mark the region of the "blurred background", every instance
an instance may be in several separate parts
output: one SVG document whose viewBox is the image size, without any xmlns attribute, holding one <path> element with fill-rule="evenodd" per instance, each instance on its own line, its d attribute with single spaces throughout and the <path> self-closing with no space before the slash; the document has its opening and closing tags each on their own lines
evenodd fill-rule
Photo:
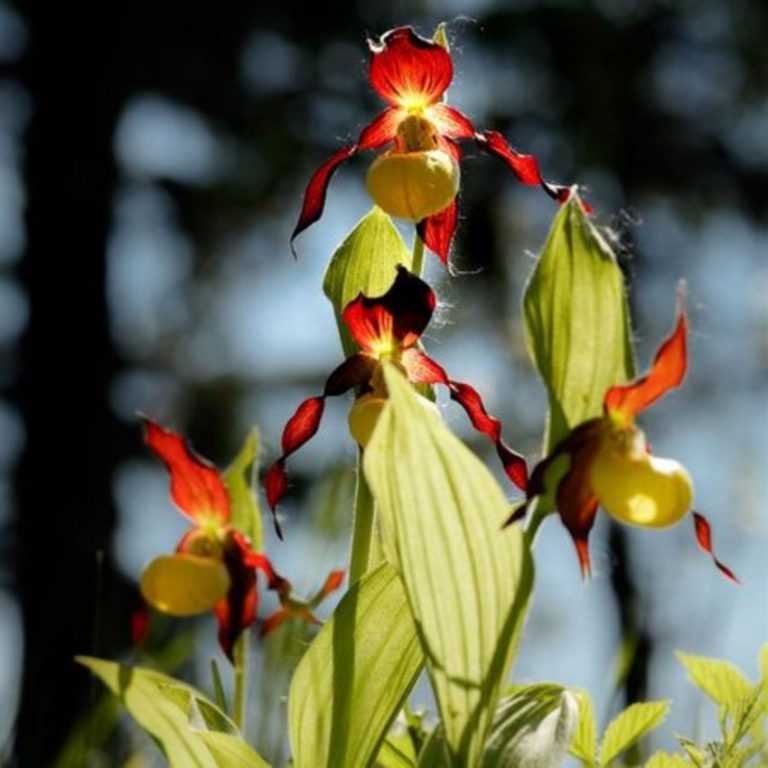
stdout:
<svg viewBox="0 0 768 768">
<path fill-rule="evenodd" d="M 630 283 L 638 364 L 643 369 L 673 321 L 675 281 L 688 280 L 692 326 L 692 368 L 685 386 L 641 419 L 656 453 L 681 460 L 696 480 L 698 507 L 711 518 L 718 553 L 744 581 L 738 589 L 725 581 L 697 549 L 689 521 L 663 533 L 618 529 L 601 518 L 592 537 L 594 579 L 582 584 L 570 539 L 556 517 L 545 523 L 537 547 L 537 590 L 514 680 L 550 680 L 590 689 L 602 722 L 628 700 L 672 697 L 672 715 L 653 743 L 671 748 L 674 732 L 714 737 L 717 722 L 673 658 L 674 649 L 729 658 L 755 678 L 757 649 L 768 637 L 768 517 L 768 299 L 768 6 L 760 0 L 584 0 L 332 2 L 317 7 L 285 0 L 279 3 L 115 4 L 64 58 L 79 69 L 63 86 L 53 49 L 61 34 L 39 5 L 0 4 L 0 743 L 9 765 L 121 765 L 143 746 L 132 729 L 113 730 L 115 709 L 71 658 L 77 652 L 116 657 L 130 652 L 129 618 L 142 565 L 154 554 L 172 549 L 185 524 L 169 502 L 166 473 L 143 448 L 137 410 L 189 435 L 199 451 L 224 466 L 256 423 L 266 459 L 276 456 L 282 425 L 302 398 L 316 392 L 340 356 L 334 317 L 319 287 L 329 255 L 370 204 L 362 185 L 368 156 L 344 165 L 331 184 L 324 218 L 297 240 L 298 262 L 287 247 L 308 178 L 319 163 L 381 109 L 367 85 L 365 36 L 407 23 L 429 36 L 438 21 L 448 21 L 456 74 L 449 98 L 481 127 L 501 129 L 517 149 L 537 154 L 548 179 L 586 184 L 600 224 L 610 227 Z M 433 256 L 427 271 L 442 307 L 425 343 L 453 376 L 474 383 L 514 446 L 537 459 L 546 401 L 523 344 L 521 293 L 556 209 L 542 193 L 519 186 L 501 164 L 470 149 L 463 167 L 462 216 L 452 262 L 463 274 L 451 280 Z M 267 551 L 300 591 L 309 592 L 347 556 L 355 452 L 345 424 L 347 403 L 332 403 L 318 436 L 293 461 L 293 486 L 284 508 L 285 544 L 267 536 Z M 286 758 L 282 729 L 289 668 L 308 639 L 293 627 L 255 648 L 251 735 L 264 755 L 279 764 Z M 152 657 L 209 691 L 208 658 L 218 655 L 212 619 L 156 627 Z M 453 404 L 441 402 L 447 421 L 482 454 L 489 455 Z M 431 705 L 424 684 L 415 701 Z"/>
</svg>

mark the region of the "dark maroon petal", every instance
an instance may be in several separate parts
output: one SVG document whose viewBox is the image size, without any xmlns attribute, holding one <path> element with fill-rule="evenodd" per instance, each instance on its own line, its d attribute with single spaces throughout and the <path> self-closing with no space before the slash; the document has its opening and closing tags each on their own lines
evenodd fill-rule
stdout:
<svg viewBox="0 0 768 768">
<path fill-rule="evenodd" d="M 299 219 L 291 237 L 291 249 L 296 257 L 293 242 L 298 235 L 321 217 L 325 203 L 327 187 L 333 174 L 340 165 L 357 152 L 357 145 L 346 145 L 338 150 L 316 170 L 306 187 L 302 209 Z"/>
<path fill-rule="evenodd" d="M 376 149 L 394 140 L 396 135 L 398 126 L 404 116 L 403 111 L 396 107 L 388 107 L 371 122 L 360 134 L 357 147 L 358 151 L 363 150 Z"/>
<path fill-rule="evenodd" d="M 218 640 L 223 651 L 232 662 L 234 645 L 241 632 L 252 624 L 256 617 L 258 606 L 258 595 L 255 569 L 249 564 L 247 554 L 237 540 L 230 534 L 224 541 L 224 563 L 227 568 L 230 579 L 230 587 L 226 596 L 213 608 L 219 624 Z"/>
<path fill-rule="evenodd" d="M 467 139 L 474 138 L 476 132 L 472 123 L 468 117 L 455 108 L 444 103 L 438 103 L 429 108 L 427 115 L 430 120 L 434 123 L 440 135 L 449 139 Z"/>
<path fill-rule="evenodd" d="M 486 151 L 502 159 L 522 183 L 528 185 L 540 185 L 548 195 L 561 204 L 566 201 L 570 194 L 570 187 L 548 183 L 541 175 L 537 159 L 532 155 L 523 155 L 512 148 L 502 134 L 496 131 L 486 131 L 476 135 L 478 145 Z"/>
<path fill-rule="evenodd" d="M 145 602 L 141 600 L 139 605 L 131 613 L 131 639 L 134 647 L 139 647 L 143 646 L 148 636 L 151 624 L 149 608 Z"/>
<path fill-rule="evenodd" d="M 662 344 L 657 352 L 651 369 L 647 374 L 636 381 L 627 385 L 611 387 L 605 395 L 604 406 L 607 412 L 620 412 L 630 419 L 651 405 L 671 389 L 678 387 L 684 379 L 687 369 L 687 316 L 682 308 L 678 314 L 676 326 L 673 332 Z"/>
<path fill-rule="evenodd" d="M 284 428 L 282 438 L 282 454 L 269 468 L 263 481 L 268 503 L 273 514 L 273 521 L 277 535 L 282 539 L 282 532 L 275 513 L 276 508 L 286 491 L 288 482 L 285 464 L 287 458 L 312 438 L 318 430 L 323 414 L 326 397 L 341 395 L 352 389 L 366 384 L 373 373 L 376 362 L 368 356 L 357 354 L 347 359 L 332 372 L 326 382 L 323 395 L 309 398 L 301 403 Z"/>
<path fill-rule="evenodd" d="M 719 560 L 714 553 L 712 540 L 711 527 L 707 519 L 702 515 L 693 511 L 694 526 L 696 538 L 699 545 L 704 552 L 710 555 L 717 568 L 724 574 L 724 576 L 735 583 L 740 584 L 740 582 L 732 570 Z"/>
<path fill-rule="evenodd" d="M 488 437 L 494 444 L 505 471 L 510 480 L 521 490 L 525 492 L 527 488 L 528 475 L 526 462 L 523 456 L 512 450 L 503 440 L 501 436 L 501 422 L 496 418 L 488 414 L 481 397 L 477 391 L 468 384 L 451 380 L 448 384 L 451 398 L 463 407 L 475 429 Z"/>
<path fill-rule="evenodd" d="M 447 50 L 439 43 L 420 37 L 409 27 L 400 27 L 387 32 L 377 41 L 369 39 L 368 44 L 372 54 L 369 69 L 369 81 L 374 90 L 388 103 L 401 107 L 424 107 L 438 102 L 453 78 L 452 60 Z"/>
<path fill-rule="evenodd" d="M 345 307 L 342 317 L 351 335 L 362 351 L 374 356 L 382 350 L 392 351 L 396 347 L 407 349 L 416 343 L 431 319 L 436 303 L 435 294 L 425 282 L 401 265 L 397 269 L 397 275 L 392 285 L 386 293 L 378 297 L 370 298 L 361 294 Z"/>
</svg>

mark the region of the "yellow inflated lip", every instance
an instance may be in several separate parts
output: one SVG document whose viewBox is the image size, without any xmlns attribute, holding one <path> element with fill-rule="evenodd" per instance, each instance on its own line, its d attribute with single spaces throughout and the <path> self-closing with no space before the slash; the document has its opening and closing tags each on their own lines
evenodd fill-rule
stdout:
<svg viewBox="0 0 768 768">
<path fill-rule="evenodd" d="M 196 615 L 209 611 L 227 594 L 230 584 L 230 579 L 226 568 L 222 562 L 215 558 L 184 554 L 158 556 L 147 566 L 142 574 L 140 585 L 142 594 L 147 602 L 161 612 L 180 617 Z"/>
</svg>

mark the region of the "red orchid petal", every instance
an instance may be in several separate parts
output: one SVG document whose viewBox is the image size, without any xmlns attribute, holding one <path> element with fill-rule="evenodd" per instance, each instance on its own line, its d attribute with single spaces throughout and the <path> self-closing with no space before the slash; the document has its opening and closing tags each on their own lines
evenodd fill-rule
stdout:
<svg viewBox="0 0 768 768">
<path fill-rule="evenodd" d="M 165 464 L 171 476 L 171 496 L 176 505 L 185 516 L 194 522 L 208 521 L 213 519 L 223 524 L 230 519 L 230 503 L 226 488 L 217 469 L 206 461 L 194 453 L 183 437 L 166 429 L 146 418 L 145 423 L 145 442 Z"/>
<path fill-rule="evenodd" d="M 679 314 L 675 330 L 663 343 L 657 352 L 653 365 L 649 373 L 630 385 L 616 386 L 609 389 L 604 399 L 604 407 L 609 412 L 620 412 L 628 417 L 632 417 L 648 407 L 668 391 L 680 385 L 685 376 L 687 368 L 687 317 L 682 309 Z"/>
<path fill-rule="evenodd" d="M 291 249 L 296 257 L 293 242 L 298 235 L 321 217 L 325 203 L 327 187 L 333 174 L 340 165 L 354 155 L 358 149 L 357 145 L 346 145 L 338 150 L 317 169 L 311 178 L 305 191 L 303 204 L 299 219 L 291 237 Z"/>
<path fill-rule="evenodd" d="M 404 116 L 403 112 L 397 107 L 388 107 L 381 113 L 367 126 L 363 130 L 358 138 L 357 151 L 363 150 L 376 149 L 394 140 L 398 126 Z"/>
<path fill-rule="evenodd" d="M 345 575 L 345 570 L 335 570 L 330 573 L 318 594 L 318 598 L 322 600 L 340 587 L 344 581 Z"/>
<path fill-rule="evenodd" d="M 705 516 L 693 511 L 694 527 L 697 541 L 701 549 L 706 553 L 710 555 L 717 568 L 730 580 L 737 584 L 741 583 L 732 570 L 720 561 L 714 554 L 712 540 L 711 527 Z"/>
<path fill-rule="evenodd" d="M 376 365 L 375 361 L 365 355 L 357 354 L 347 359 L 331 373 L 326 382 L 323 395 L 309 398 L 301 403 L 284 428 L 282 439 L 282 454 L 268 470 L 265 477 L 264 485 L 268 503 L 273 514 L 273 522 L 278 537 L 282 540 L 282 532 L 275 513 L 276 508 L 287 489 L 286 459 L 314 436 L 318 429 L 324 412 L 325 398 L 331 396 L 337 396 L 368 382 Z"/>
<path fill-rule="evenodd" d="M 345 307 L 342 318 L 354 340 L 365 353 L 376 355 L 383 348 L 390 352 L 395 345 L 405 350 L 416 343 L 431 319 L 436 303 L 435 294 L 425 282 L 401 265 L 397 269 L 397 276 L 388 291 L 380 297 L 369 298 L 361 294 Z"/>
<path fill-rule="evenodd" d="M 446 209 L 423 220 L 417 226 L 418 235 L 423 241 L 428 249 L 437 255 L 443 264 L 447 266 L 452 242 L 458 223 L 458 204 L 455 198 Z"/>
<path fill-rule="evenodd" d="M 285 608 L 280 608 L 264 620 L 261 625 L 259 636 L 262 639 L 274 631 L 291 617 L 291 613 Z"/>
<path fill-rule="evenodd" d="M 230 576 L 230 587 L 226 596 L 213 608 L 219 624 L 218 640 L 223 651 L 232 662 L 234 645 L 241 632 L 255 622 L 258 606 L 258 597 L 256 571 L 249 563 L 249 548 L 244 549 L 240 540 L 230 532 L 224 543 L 224 563 Z"/>
<path fill-rule="evenodd" d="M 369 81 L 374 90 L 388 103 L 406 108 L 431 105 L 438 101 L 447 89 L 453 77 L 453 67 L 450 54 L 439 43 L 420 37 L 409 27 L 400 27 L 385 33 L 379 41 L 367 40 L 372 54 L 369 69 Z"/>
<path fill-rule="evenodd" d="M 475 429 L 487 436 L 496 447 L 497 453 L 508 477 L 521 490 L 526 491 L 528 478 L 526 461 L 522 456 L 511 449 L 501 438 L 501 421 L 487 413 L 481 397 L 477 391 L 468 384 L 449 379 L 444 369 L 435 361 L 418 349 L 411 349 L 402 355 L 401 362 L 411 383 L 434 384 L 442 384 L 448 387 L 452 399 L 463 407 Z"/>
<path fill-rule="evenodd" d="M 503 160 L 521 182 L 526 185 L 540 185 L 549 196 L 560 203 L 564 203 L 570 195 L 570 188 L 566 186 L 556 185 L 545 181 L 542 176 L 535 156 L 521 154 L 512 148 L 502 134 L 497 131 L 486 131 L 476 135 L 477 142 L 480 147 Z"/>
<path fill-rule="evenodd" d="M 476 132 L 474 126 L 468 117 L 455 108 L 444 103 L 437 103 L 428 109 L 428 117 L 435 125 L 440 135 L 449 139 L 469 139 L 474 138 Z"/>
<path fill-rule="evenodd" d="M 573 465 L 558 486 L 556 497 L 558 510 L 563 523 L 570 533 L 577 551 L 582 577 L 587 579 L 591 574 L 591 567 L 588 544 L 588 537 L 594 522 L 598 506 L 598 500 L 593 494 L 589 480 L 589 460 L 576 454 L 573 458 Z"/>
</svg>

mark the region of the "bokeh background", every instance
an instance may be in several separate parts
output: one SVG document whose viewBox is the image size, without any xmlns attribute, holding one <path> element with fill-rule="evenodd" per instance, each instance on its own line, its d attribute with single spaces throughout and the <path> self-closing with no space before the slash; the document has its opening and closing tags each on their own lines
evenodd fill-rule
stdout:
<svg viewBox="0 0 768 768">
<path fill-rule="evenodd" d="M 362 184 L 368 157 L 347 164 L 332 182 L 325 217 L 298 240 L 299 261 L 290 258 L 288 243 L 309 174 L 342 141 L 354 135 L 380 107 L 367 85 L 364 37 L 407 22 L 428 35 L 438 21 L 447 20 L 457 73 L 449 98 L 480 126 L 501 129 L 519 149 L 537 154 L 549 179 L 585 184 L 601 225 L 609 226 L 629 280 L 639 365 L 644 367 L 673 320 L 675 281 L 687 279 L 692 321 L 692 367 L 685 386 L 642 418 L 657 453 L 682 460 L 696 480 L 698 507 L 712 519 L 718 553 L 740 574 L 742 587 L 727 584 L 695 546 L 689 522 L 662 533 L 618 529 L 601 520 L 592 538 L 595 577 L 582 584 L 569 537 L 555 517 L 544 526 L 537 547 L 537 593 L 514 679 L 553 680 L 591 690 L 602 722 L 624 702 L 646 697 L 674 698 L 674 711 L 654 743 L 671 747 L 673 732 L 714 736 L 715 720 L 673 658 L 674 649 L 730 658 L 754 678 L 758 648 L 768 637 L 768 471 L 768 57 L 765 46 L 768 6 L 761 0 L 412 1 L 283 3 L 116 4 L 68 55 L 81 66 L 63 89 L 54 85 L 60 32 L 42 9 L 24 3 L 0 4 L 0 746 L 10 765 L 52 766 L 74 732 L 94 746 L 88 758 L 61 757 L 59 764 L 118 765 L 143 745 L 129 728 L 112 732 L 114 714 L 72 656 L 86 651 L 112 657 L 129 652 L 129 621 L 139 569 L 153 554 L 171 548 L 184 525 L 168 500 L 166 475 L 142 446 L 137 410 L 189 434 L 200 452 L 225 465 L 253 425 L 259 424 L 265 457 L 275 456 L 282 425 L 300 399 L 315 392 L 340 355 L 334 319 L 319 286 L 330 253 L 370 205 Z M 546 401 L 524 347 L 520 308 L 523 287 L 555 211 L 546 196 L 517 184 L 498 162 L 470 150 L 463 168 L 462 219 L 452 260 L 462 274 L 450 280 L 432 256 L 427 270 L 442 303 L 426 344 L 454 376 L 475 383 L 517 447 L 537 459 Z M 333 403 L 319 435 L 294 462 L 294 486 L 285 507 L 286 544 L 268 536 L 268 553 L 304 592 L 347 557 L 354 450 L 345 429 L 346 403 Z M 254 651 L 253 738 L 277 764 L 286 756 L 281 727 L 288 681 L 285 661 L 298 655 L 307 639 L 296 629 Z M 211 619 L 159 627 L 154 657 L 208 689 L 208 659 L 217 653 Z M 458 433 L 487 455 L 453 404 L 442 402 L 445 417 Z M 430 706 L 424 685 L 416 699 Z M 183 627 L 183 641 L 167 643 Z"/>
</svg>

